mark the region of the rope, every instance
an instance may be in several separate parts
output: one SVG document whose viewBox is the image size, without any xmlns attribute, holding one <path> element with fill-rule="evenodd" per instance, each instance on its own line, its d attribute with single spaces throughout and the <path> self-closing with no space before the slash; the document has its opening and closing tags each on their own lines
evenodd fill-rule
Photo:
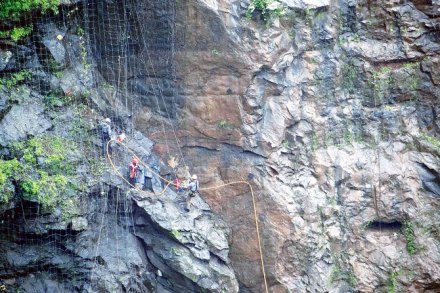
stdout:
<svg viewBox="0 0 440 293">
<path fill-rule="evenodd" d="M 120 142 L 113 140 L 109 140 L 106 147 L 107 158 L 113 169 L 117 174 L 120 178 L 133 188 L 140 193 L 148 195 L 156 195 L 156 196 L 164 194 L 169 185 L 175 185 L 175 184 L 162 177 L 155 172 L 144 163 L 130 150 L 126 145 Z M 148 192 L 145 191 L 141 189 L 135 185 L 131 184 L 131 182 L 126 179 L 123 174 L 119 171 L 117 167 L 112 160 L 110 155 L 109 152 L 109 144 L 113 141 L 114 141 L 120 144 L 126 148 L 134 157 L 138 159 L 140 163 L 153 173 L 168 183 L 165 187 L 160 193 Z"/>
<path fill-rule="evenodd" d="M 151 195 L 160 195 L 164 194 L 167 188 L 171 185 L 176 186 L 173 182 L 163 177 L 159 174 L 153 170 L 146 164 L 125 144 L 116 140 L 112 140 L 108 141 L 106 147 L 106 154 L 107 158 L 113 169 L 121 179 L 127 183 L 137 191 L 144 194 Z M 111 142 L 115 142 L 121 145 L 134 157 L 145 167 L 152 173 L 157 176 L 161 179 L 165 181 L 167 184 L 161 192 L 156 194 L 157 193 L 146 192 L 142 190 L 136 186 L 131 184 L 120 172 L 117 167 L 112 160 L 109 151 L 109 146 Z M 255 197 L 254 192 L 252 186 L 248 181 L 241 180 L 210 187 L 201 188 L 198 190 L 212 190 L 235 184 L 246 184 L 249 188 L 251 192 L 253 207 L 254 216 L 258 245 L 263 276 L 265 288 L 265 292 L 268 293 L 267 279 L 264 264 L 263 254 L 258 220 L 257 213 L 257 209 Z"/>
<path fill-rule="evenodd" d="M 255 224 L 258 243 L 260 258 L 263 276 L 265 288 L 265 292 L 268 293 L 268 288 L 266 274 L 264 264 L 262 249 L 259 227 L 257 213 L 256 202 L 254 192 L 252 186 L 249 182 L 245 181 L 236 181 L 232 182 L 216 186 L 203 188 L 200 188 L 200 190 L 211 190 L 216 189 L 230 185 L 237 184 L 247 184 L 250 189 L 252 198 L 254 215 Z"/>
<path fill-rule="evenodd" d="M 146 49 L 142 51 L 147 54 L 147 60 L 148 60 L 152 70 L 154 78 L 152 79 L 156 81 L 157 88 L 159 93 L 159 97 L 161 98 L 168 120 L 170 126 L 172 131 L 182 160 L 185 167 L 187 167 L 184 156 L 182 152 L 180 143 L 173 125 L 168 109 L 167 104 L 164 98 L 163 92 L 159 83 L 154 65 L 148 49 L 148 45 L 146 41 L 145 37 L 142 33 L 141 36 L 145 48 Z M 141 18 L 138 10 L 135 11 L 137 19 L 140 26 L 143 26 L 143 22 Z M 165 131 L 164 125 L 162 123 L 163 127 L 164 136 L 167 146 L 169 158 L 170 157 L 169 148 L 167 140 L 167 134 Z M 148 68 L 148 64 L 144 62 L 150 84 L 152 81 L 149 72 Z M 158 100 L 156 95 L 153 90 L 154 95 L 157 102 L 158 107 L 158 111 L 160 112 L 160 108 Z M 174 38 L 172 43 L 173 49 L 172 47 L 172 52 L 174 52 Z"/>
</svg>

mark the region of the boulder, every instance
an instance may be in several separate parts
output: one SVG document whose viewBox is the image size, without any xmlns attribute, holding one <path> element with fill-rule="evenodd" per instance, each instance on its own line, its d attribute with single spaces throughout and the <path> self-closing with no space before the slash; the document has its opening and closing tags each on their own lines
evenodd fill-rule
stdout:
<svg viewBox="0 0 440 293">
<path fill-rule="evenodd" d="M 52 125 L 49 119 L 44 116 L 44 109 L 40 104 L 33 102 L 29 102 L 29 103 L 17 105 L 13 105 L 9 111 L 0 122 L 0 145 L 5 146 L 9 145 L 12 142 L 25 139 L 31 136 L 35 136 L 43 133 L 47 130 L 52 127 Z"/>
<path fill-rule="evenodd" d="M 53 23 L 50 22 L 39 25 L 39 28 L 42 33 L 42 37 L 41 41 L 47 50 L 51 55 L 54 61 L 59 65 L 65 65 L 66 61 L 66 50 L 63 44 L 63 39 L 66 33 L 57 28 L 57 26 Z"/>
<path fill-rule="evenodd" d="M 229 250 L 228 239 L 229 231 L 224 222 L 204 208 L 205 212 L 198 208 L 199 204 L 188 213 L 182 214 L 182 208 L 177 205 L 175 200 L 164 199 L 148 200 L 144 195 L 140 194 L 134 197 L 138 208 L 136 221 L 137 225 L 147 226 L 152 225 L 158 229 L 151 236 L 141 232 L 137 236 L 144 239 L 145 243 L 153 248 L 150 253 L 154 253 L 155 265 L 171 278 L 175 273 L 180 273 L 203 289 L 213 292 L 238 292 L 238 284 L 233 270 L 229 265 Z M 202 201 L 200 197 L 198 201 Z"/>
<path fill-rule="evenodd" d="M 2 71 L 8 67 L 9 62 L 10 62 L 13 55 L 11 51 L 6 50 L 0 50 L 0 71 Z"/>
</svg>

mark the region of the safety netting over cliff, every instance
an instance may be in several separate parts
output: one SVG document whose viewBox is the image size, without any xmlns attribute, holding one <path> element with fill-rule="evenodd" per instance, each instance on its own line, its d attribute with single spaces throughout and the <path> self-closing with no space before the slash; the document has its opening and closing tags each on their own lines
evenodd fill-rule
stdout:
<svg viewBox="0 0 440 293">
<path fill-rule="evenodd" d="M 175 116 L 176 82 L 174 57 L 176 33 L 174 1 L 42 0 L 1 0 L 0 5 L 0 265 L 0 292 L 120 292 L 146 292 L 146 286 L 133 277 L 146 273 L 141 255 L 134 254 L 138 244 L 133 234 L 133 205 L 125 193 L 107 183 L 115 178 L 102 179 L 107 166 L 105 147 L 100 137 L 99 122 L 106 118 L 111 118 L 114 133 L 123 133 L 134 138 L 135 113 L 154 111 L 164 118 L 156 128 L 171 132 L 173 128 L 169 119 Z M 166 143 L 179 144 L 176 140 L 170 141 L 165 137 Z M 126 157 L 115 158 L 122 162 Z"/>
</svg>

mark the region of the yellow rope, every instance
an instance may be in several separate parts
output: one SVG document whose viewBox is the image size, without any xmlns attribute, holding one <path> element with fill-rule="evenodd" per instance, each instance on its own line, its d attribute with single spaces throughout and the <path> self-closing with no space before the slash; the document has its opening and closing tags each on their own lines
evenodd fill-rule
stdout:
<svg viewBox="0 0 440 293">
<path fill-rule="evenodd" d="M 111 140 L 107 142 L 106 148 L 107 158 L 111 165 L 114 170 L 118 175 L 122 179 L 137 191 L 144 194 L 151 195 L 162 195 L 170 185 L 177 186 L 171 181 L 170 181 L 154 171 L 137 156 L 128 146 L 121 142 L 115 140 Z M 136 186 L 131 184 L 120 172 L 112 160 L 109 151 L 109 144 L 113 141 L 121 145 L 135 158 L 146 168 L 152 173 L 159 177 L 160 179 L 164 180 L 167 184 L 161 192 L 156 194 L 157 193 L 146 192 L 140 189 Z M 265 292 L 268 293 L 268 288 L 263 256 L 260 234 L 257 214 L 257 210 L 255 197 L 253 189 L 251 184 L 247 181 L 241 180 L 210 187 L 200 188 L 200 190 L 211 190 L 216 189 L 227 186 L 237 184 L 246 184 L 250 189 L 252 198 L 254 215 L 255 224 L 258 243 L 261 264 L 264 282 L 265 288 Z"/>
<path fill-rule="evenodd" d="M 117 174 L 120 178 L 137 191 L 137 192 L 148 195 L 161 195 L 164 193 L 171 183 L 166 180 L 168 183 L 165 187 L 160 193 L 148 192 L 145 191 L 132 184 L 123 176 L 114 163 L 109 153 L 109 145 L 112 141 L 116 140 L 110 140 L 107 144 L 106 148 L 107 158 L 111 165 L 113 169 Z M 121 142 L 116 141 L 118 143 L 122 145 L 127 148 L 130 152 L 134 154 L 126 145 L 121 143 Z M 154 172 L 147 166 L 146 167 L 156 175 L 158 174 Z M 159 174 L 158 176 L 163 179 Z M 138 162 L 141 162 L 140 158 Z M 136 154 L 134 156 L 137 158 Z M 145 165 L 144 163 L 141 164 Z"/>
<path fill-rule="evenodd" d="M 204 188 L 200 188 L 200 190 L 209 190 L 216 189 L 230 185 L 237 184 L 247 184 L 250 189 L 252 197 L 254 216 L 256 231 L 258 242 L 259 251 L 261 264 L 265 287 L 265 292 L 268 293 L 268 288 L 265 269 L 264 264 L 262 249 L 261 241 L 260 237 L 258 220 L 257 213 L 256 203 L 254 194 L 253 189 L 250 183 L 246 181 L 234 181 L 236 182 L 232 182 L 216 186 Z"/>
</svg>

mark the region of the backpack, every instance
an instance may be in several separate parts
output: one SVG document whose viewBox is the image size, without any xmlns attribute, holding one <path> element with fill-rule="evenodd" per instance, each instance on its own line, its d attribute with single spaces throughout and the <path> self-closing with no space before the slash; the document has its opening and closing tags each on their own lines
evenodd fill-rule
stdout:
<svg viewBox="0 0 440 293">
<path fill-rule="evenodd" d="M 199 188 L 199 184 L 198 180 L 193 181 L 195 184 L 195 190 L 192 190 L 191 186 L 191 182 L 190 185 L 190 191 L 194 193 L 198 192 Z"/>
<path fill-rule="evenodd" d="M 101 130 L 103 134 L 110 136 L 111 134 L 111 129 L 110 125 L 106 123 L 102 123 L 101 126 Z"/>
</svg>

